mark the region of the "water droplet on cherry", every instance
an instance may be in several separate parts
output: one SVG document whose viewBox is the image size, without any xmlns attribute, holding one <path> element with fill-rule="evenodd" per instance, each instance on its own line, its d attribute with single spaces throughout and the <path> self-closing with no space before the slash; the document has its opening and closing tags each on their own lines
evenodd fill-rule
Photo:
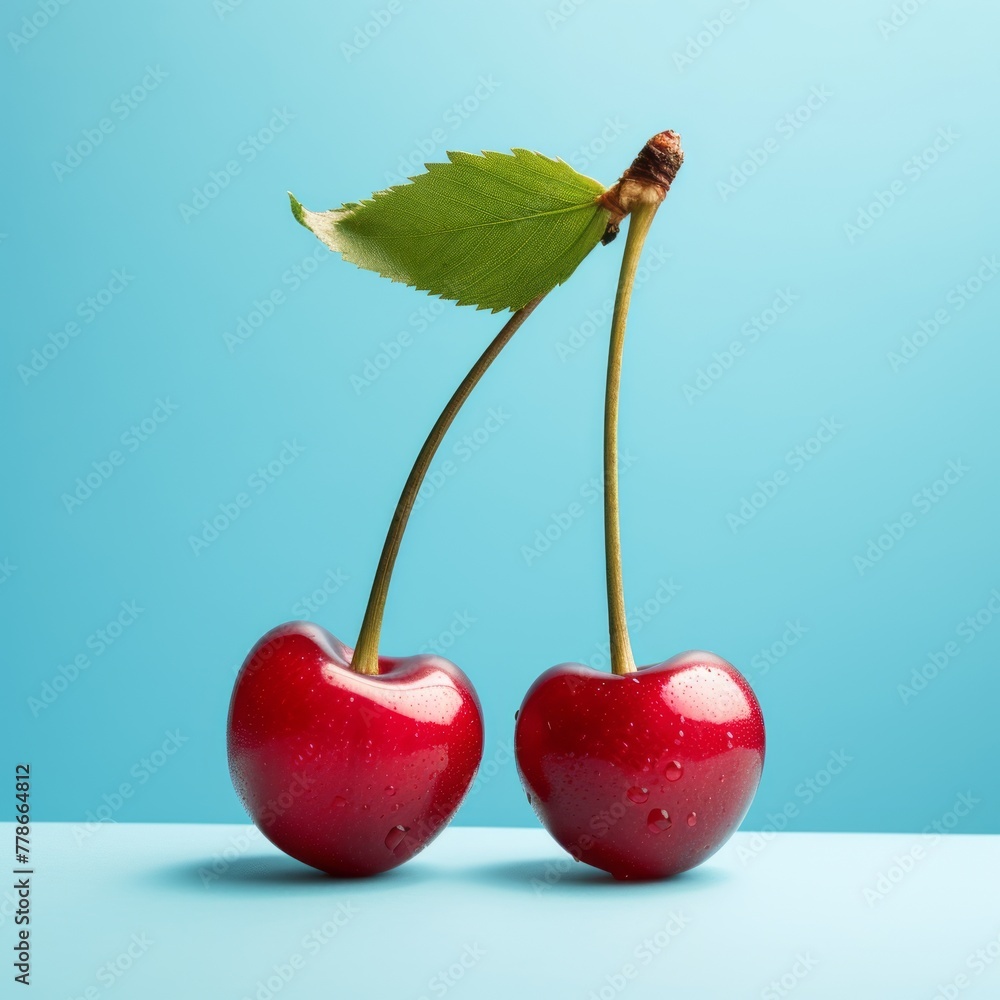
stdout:
<svg viewBox="0 0 1000 1000">
<path fill-rule="evenodd" d="M 385 846 L 391 851 L 395 853 L 403 842 L 409 829 L 409 828 L 401 825 L 397 825 L 390 829 L 385 839 Z"/>
<path fill-rule="evenodd" d="M 647 788 L 638 786 L 633 786 L 628 789 L 627 794 L 628 798 L 634 803 L 639 804 L 643 804 L 648 800 L 649 792 Z"/>
<path fill-rule="evenodd" d="M 343 808 L 347 806 L 347 801 L 344 797 L 337 795 L 332 801 L 332 806 L 339 808 Z"/>
<path fill-rule="evenodd" d="M 677 761 L 671 761 L 665 766 L 664 774 L 668 781 L 677 781 L 682 777 L 683 769 L 681 764 Z"/>
<path fill-rule="evenodd" d="M 387 785 L 385 789 L 385 794 L 391 797 L 395 795 L 396 791 L 395 787 L 391 785 Z"/>
<path fill-rule="evenodd" d="M 654 809 L 649 814 L 647 818 L 647 824 L 648 828 L 651 833 L 659 833 L 667 830 L 671 827 L 672 822 L 666 810 L 662 809 Z"/>
<path fill-rule="evenodd" d="M 687 825 L 690 827 L 694 827 L 697 822 L 697 817 L 695 812 L 690 812 L 687 817 Z"/>
</svg>

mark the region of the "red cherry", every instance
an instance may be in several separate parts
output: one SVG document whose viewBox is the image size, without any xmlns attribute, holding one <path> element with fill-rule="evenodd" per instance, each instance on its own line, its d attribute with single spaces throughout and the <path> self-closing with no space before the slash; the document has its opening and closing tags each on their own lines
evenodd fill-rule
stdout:
<svg viewBox="0 0 1000 1000">
<path fill-rule="evenodd" d="M 482 711 L 471 683 L 458 667 L 439 656 L 378 657 L 379 674 L 366 676 L 351 669 L 352 651 L 320 626 L 295 621 L 271 630 L 256 644 L 238 674 L 231 701 L 227 731 L 229 763 L 233 784 L 255 824 L 276 846 L 299 861 L 339 876 L 371 875 L 400 865 L 426 846 L 449 821 L 472 784 L 483 750 Z"/>
<path fill-rule="evenodd" d="M 515 725 L 515 748 L 518 772 L 540 820 L 556 841 L 574 856 L 621 879 L 669 877 L 698 865 L 723 845 L 743 819 L 760 781 L 766 737 L 760 707 L 748 683 L 731 664 L 710 652 L 691 651 L 622 676 L 571 663 L 551 668 L 537 679 L 524 698 Z"/>
</svg>

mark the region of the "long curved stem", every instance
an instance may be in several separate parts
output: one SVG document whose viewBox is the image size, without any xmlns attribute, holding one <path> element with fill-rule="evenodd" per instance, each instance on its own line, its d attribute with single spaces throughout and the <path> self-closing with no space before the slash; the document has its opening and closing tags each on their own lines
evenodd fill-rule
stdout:
<svg viewBox="0 0 1000 1000">
<path fill-rule="evenodd" d="M 604 426 L 604 514 L 608 609 L 612 673 L 621 675 L 635 672 L 636 667 L 629 639 L 622 578 L 618 476 L 618 452 L 617 429 L 623 349 L 629 305 L 643 245 L 659 204 L 659 200 L 639 203 L 632 208 L 612 318 L 606 388 Z"/>
<path fill-rule="evenodd" d="M 384 611 L 390 580 L 404 531 L 417 496 L 435 453 L 458 412 L 480 379 L 512 337 L 544 297 L 544 293 L 515 312 L 487 347 L 462 381 L 438 418 L 420 449 L 397 503 L 387 534 L 376 571 L 352 662 L 352 668 L 360 674 L 378 675 L 378 648 Z"/>
</svg>

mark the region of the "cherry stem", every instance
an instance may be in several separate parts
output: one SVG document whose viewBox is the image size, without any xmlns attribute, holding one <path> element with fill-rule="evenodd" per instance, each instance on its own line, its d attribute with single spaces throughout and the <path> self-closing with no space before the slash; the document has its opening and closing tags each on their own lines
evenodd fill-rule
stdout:
<svg viewBox="0 0 1000 1000">
<path fill-rule="evenodd" d="M 404 532 L 420 488 L 436 452 L 457 414 L 481 378 L 509 341 L 547 293 L 543 293 L 515 312 L 483 352 L 458 387 L 434 424 L 419 452 L 399 497 L 386 537 L 374 578 L 351 667 L 360 674 L 375 675 L 379 673 L 378 648 L 389 584 Z"/>
<path fill-rule="evenodd" d="M 622 359 L 628 309 L 644 243 L 660 200 L 640 201 L 631 208 L 630 219 L 615 301 L 611 328 L 605 402 L 604 433 L 604 510 L 606 565 L 611 664 L 613 674 L 626 675 L 635 672 L 636 668 L 628 632 L 622 575 L 618 475 L 618 450 L 617 431 Z"/>
</svg>

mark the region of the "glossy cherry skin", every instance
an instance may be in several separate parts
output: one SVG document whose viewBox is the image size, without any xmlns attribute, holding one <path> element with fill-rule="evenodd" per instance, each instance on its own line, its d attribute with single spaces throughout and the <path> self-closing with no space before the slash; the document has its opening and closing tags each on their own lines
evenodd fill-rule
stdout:
<svg viewBox="0 0 1000 1000">
<path fill-rule="evenodd" d="M 527 692 L 516 719 L 515 748 L 518 771 L 538 818 L 559 844 L 577 858 L 624 880 L 669 877 L 698 865 L 718 849 L 740 825 L 758 785 L 764 761 L 765 733 L 761 709 L 748 683 L 731 664 L 710 652 L 690 651 L 622 677 L 573 663 L 556 666 L 543 673 Z"/>
<path fill-rule="evenodd" d="M 480 704 L 471 683 L 458 667 L 439 656 L 379 657 L 379 675 L 363 675 L 350 669 L 352 651 L 320 626 L 295 621 L 268 632 L 252 650 L 237 676 L 230 706 L 227 735 L 230 774 L 237 792 L 257 828 L 277 847 L 306 864 L 338 876 L 372 875 L 401 865 L 428 844 L 449 821 L 472 784 L 482 756 L 484 730 Z"/>
</svg>

